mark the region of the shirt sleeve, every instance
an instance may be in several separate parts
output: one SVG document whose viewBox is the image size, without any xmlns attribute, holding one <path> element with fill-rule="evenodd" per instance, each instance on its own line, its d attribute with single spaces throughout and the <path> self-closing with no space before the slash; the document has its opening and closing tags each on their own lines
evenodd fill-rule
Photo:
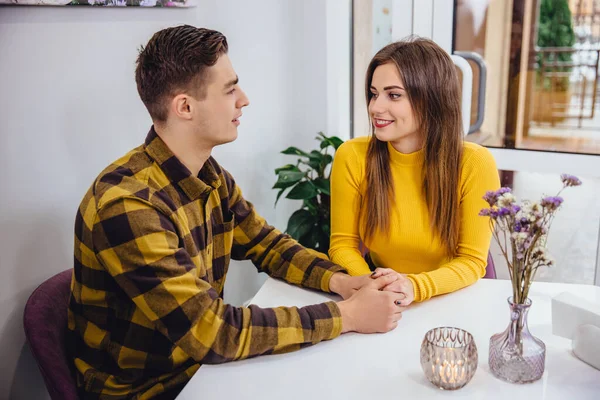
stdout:
<svg viewBox="0 0 600 400">
<path fill-rule="evenodd" d="M 497 190 L 500 186 L 499 175 L 494 158 L 487 148 L 481 147 L 464 164 L 462 174 L 463 174 L 461 188 L 459 241 L 456 256 L 451 260 L 433 271 L 406 275 L 413 283 L 415 295 L 415 301 L 423 301 L 435 296 L 456 291 L 472 284 L 485 275 L 485 271 L 492 233 L 489 224 L 489 219 L 478 215 L 479 211 L 488 206 L 483 197 L 487 190 Z"/>
<path fill-rule="evenodd" d="M 200 364 L 211 364 L 251 357 L 267 353 L 289 351 L 302 346 L 333 338 L 339 335 L 342 327 L 339 309 L 333 301 L 301 308 L 294 307 L 262 308 L 253 305 L 248 308 L 236 307 L 226 304 L 208 282 L 198 278 L 197 267 L 188 253 L 181 245 L 174 219 L 177 215 L 169 215 L 146 201 L 135 197 L 120 198 L 102 206 L 92 228 L 95 251 L 100 262 L 115 280 L 126 296 L 131 299 L 143 314 L 156 324 L 157 330 Z"/>
<path fill-rule="evenodd" d="M 241 260 L 251 260 L 258 270 L 272 276 L 303 287 L 329 292 L 329 282 L 333 274 L 337 272 L 347 273 L 345 269 L 318 255 L 319 253 L 306 249 L 288 235 L 283 233 L 271 226 L 256 212 L 252 203 L 245 200 L 239 187 L 233 180 L 232 175 L 227 174 L 230 197 L 230 209 L 234 216 L 234 233 L 232 255 L 232 259 Z"/>
</svg>

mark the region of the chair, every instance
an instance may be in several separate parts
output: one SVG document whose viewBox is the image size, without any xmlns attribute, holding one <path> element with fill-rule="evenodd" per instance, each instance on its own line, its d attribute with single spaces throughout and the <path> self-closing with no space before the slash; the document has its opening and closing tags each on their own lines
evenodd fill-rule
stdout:
<svg viewBox="0 0 600 400">
<path fill-rule="evenodd" d="M 50 278 L 41 284 L 31 295 L 26 304 L 24 312 L 24 329 L 27 340 L 45 382 L 46 387 L 52 400 L 78 400 L 78 395 L 73 368 L 68 356 L 66 346 L 67 318 L 67 310 L 70 294 L 70 284 L 73 269 L 69 269 Z"/>
<path fill-rule="evenodd" d="M 488 254 L 486 269 L 486 273 L 483 278 L 491 279 L 495 279 L 497 278 L 496 273 L 494 262 L 490 251 Z"/>
</svg>

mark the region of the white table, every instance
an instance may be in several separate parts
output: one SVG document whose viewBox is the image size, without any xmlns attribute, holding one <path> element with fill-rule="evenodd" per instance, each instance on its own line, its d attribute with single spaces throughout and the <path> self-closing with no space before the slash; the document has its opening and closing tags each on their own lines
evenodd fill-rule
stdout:
<svg viewBox="0 0 600 400">
<path fill-rule="evenodd" d="M 529 326 L 533 334 L 543 340 L 547 346 L 546 371 L 539 381 L 524 385 L 506 383 L 492 376 L 488 364 L 489 336 L 505 330 L 509 321 L 509 310 L 506 300 L 511 292 L 510 282 L 503 280 L 481 280 L 472 286 L 451 294 L 434 298 L 422 304 L 415 304 L 406 311 L 398 327 L 390 333 L 366 335 L 353 333 L 292 353 L 266 356 L 214 366 L 203 365 L 180 394 L 177 400 L 208 399 L 258 399 L 262 400 L 371 399 L 549 399 L 563 400 L 588 399 L 600 400 L 600 372 L 579 360 L 571 353 L 571 341 L 551 334 L 551 297 L 567 290 L 592 301 L 600 301 L 600 288 L 593 286 L 535 282 L 530 292 L 533 304 L 529 314 Z M 456 326 L 473 333 L 478 348 L 479 362 L 476 374 L 467 386 L 455 392 L 443 391 L 432 386 L 422 372 L 419 359 L 420 344 L 426 331 L 437 326 Z M 263 307 L 284 306 L 302 306 L 338 298 L 317 292 L 301 289 L 270 278 L 253 299 L 252 303 Z"/>
</svg>

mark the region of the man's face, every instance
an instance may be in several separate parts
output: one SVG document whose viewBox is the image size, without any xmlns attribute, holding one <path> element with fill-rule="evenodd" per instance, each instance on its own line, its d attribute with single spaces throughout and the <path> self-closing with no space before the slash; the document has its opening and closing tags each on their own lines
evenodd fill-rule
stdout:
<svg viewBox="0 0 600 400">
<path fill-rule="evenodd" d="M 211 146 L 216 146 L 234 141 L 237 137 L 237 131 L 242 113 L 242 108 L 249 104 L 248 99 L 238 84 L 238 79 L 230 60 L 227 54 L 222 54 L 214 66 L 208 68 L 206 76 L 206 95 L 202 100 L 191 99 L 193 113 L 192 122 L 198 129 L 195 130 L 201 141 Z"/>
</svg>

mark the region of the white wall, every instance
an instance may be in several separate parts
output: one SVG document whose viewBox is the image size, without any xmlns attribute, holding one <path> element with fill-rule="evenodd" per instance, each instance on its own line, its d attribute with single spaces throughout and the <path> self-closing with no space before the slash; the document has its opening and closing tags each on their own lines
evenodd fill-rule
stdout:
<svg viewBox="0 0 600 400">
<path fill-rule="evenodd" d="M 199 0 L 197 8 L 177 10 L 21 7 L 0 8 L 0 273 L 0 399 L 37 399 L 47 397 L 41 378 L 24 340 L 22 314 L 25 302 L 37 285 L 54 274 L 72 266 L 73 220 L 79 201 L 98 172 L 110 162 L 144 140 L 150 121 L 136 91 L 133 72 L 137 48 L 148 40 L 152 33 L 164 27 L 184 23 L 219 29 L 228 36 L 231 58 L 252 104 L 245 110 L 238 141 L 214 151 L 215 156 L 236 178 L 246 196 L 273 225 L 285 230 L 288 217 L 298 205 L 286 200 L 273 209 L 275 191 L 270 189 L 275 180 L 273 169 L 289 161 L 278 152 L 291 144 L 312 149 L 316 131 L 344 127 L 344 108 L 334 101 L 344 95 L 343 84 L 328 85 L 327 78 L 332 70 L 348 81 L 349 66 L 341 59 L 348 53 L 338 49 L 334 60 L 325 47 L 334 45 L 327 19 L 333 14 L 321 0 L 296 1 L 266 0 L 248 2 L 240 0 Z M 238 304 L 252 296 L 264 280 L 249 263 L 235 263 L 228 278 L 226 300 Z M 336 63 L 347 68 L 336 72 L 332 65 Z M 336 23 L 344 23 L 338 14 Z M 343 4 L 345 0 L 329 0 Z"/>
</svg>

